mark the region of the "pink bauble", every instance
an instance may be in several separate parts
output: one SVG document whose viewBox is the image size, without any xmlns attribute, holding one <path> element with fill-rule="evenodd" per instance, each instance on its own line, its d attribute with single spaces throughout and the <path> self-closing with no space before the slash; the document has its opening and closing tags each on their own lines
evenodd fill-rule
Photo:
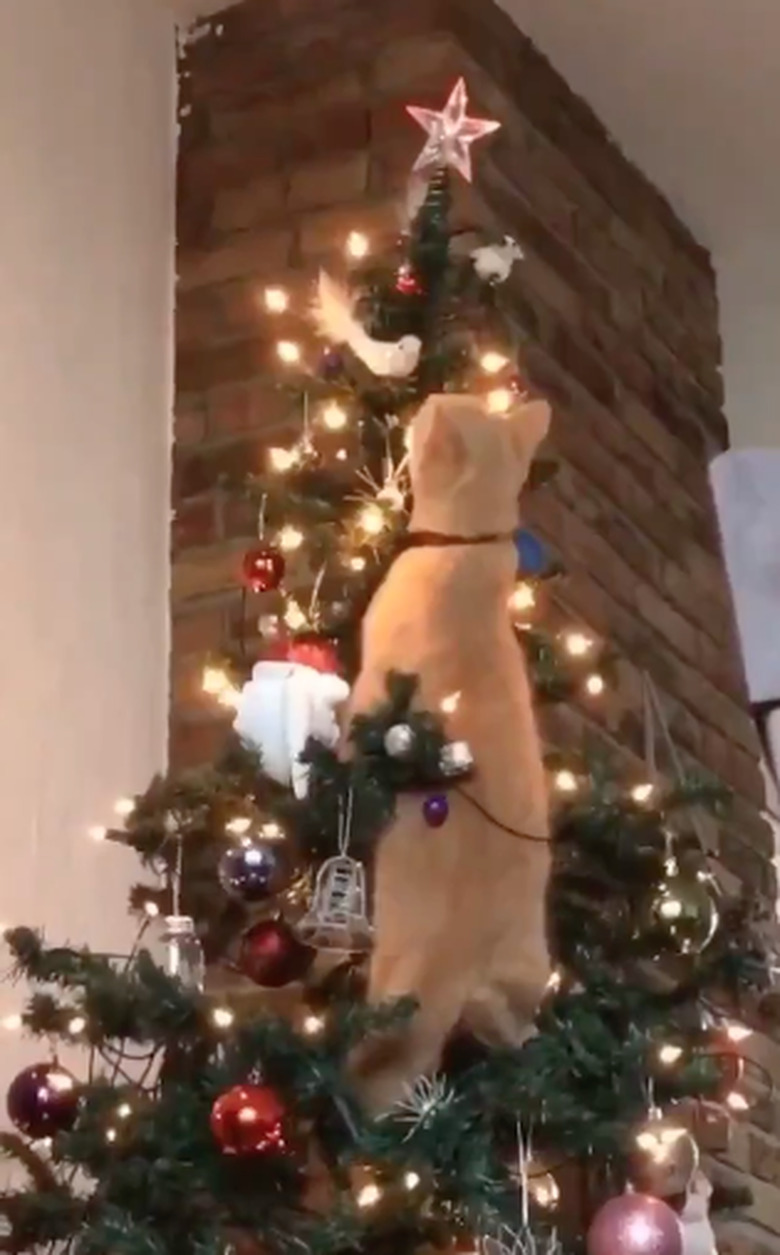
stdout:
<svg viewBox="0 0 780 1255">
<path fill-rule="evenodd" d="M 607 1201 L 596 1214 L 587 1234 L 587 1255 L 682 1255 L 682 1231 L 676 1213 L 661 1199 L 638 1193 L 627 1193 Z"/>
</svg>

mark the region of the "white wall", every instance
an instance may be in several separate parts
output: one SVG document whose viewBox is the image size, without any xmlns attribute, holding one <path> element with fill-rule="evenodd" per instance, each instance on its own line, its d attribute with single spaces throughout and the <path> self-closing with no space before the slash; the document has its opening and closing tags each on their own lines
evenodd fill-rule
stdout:
<svg viewBox="0 0 780 1255">
<path fill-rule="evenodd" d="M 126 887 L 137 870 L 135 860 L 114 847 L 97 845 L 85 835 L 89 825 L 109 821 L 115 798 L 142 786 L 164 760 L 167 704 L 168 471 L 172 388 L 172 289 L 174 222 L 174 40 L 171 16 L 158 0 L 0 0 L 0 282 L 0 671 L 0 921 L 43 924 L 51 937 L 116 947 L 131 934 L 125 914 Z M 9 1075 L 43 1050 L 0 1034 L 0 1102 Z M 0 984 L 0 1014 L 16 1008 L 22 991 Z"/>
</svg>

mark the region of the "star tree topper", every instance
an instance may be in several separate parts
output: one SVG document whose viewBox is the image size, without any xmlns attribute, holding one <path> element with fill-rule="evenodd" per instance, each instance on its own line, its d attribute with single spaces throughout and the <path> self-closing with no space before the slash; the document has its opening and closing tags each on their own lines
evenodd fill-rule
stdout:
<svg viewBox="0 0 780 1255">
<path fill-rule="evenodd" d="M 470 183 L 472 175 L 470 144 L 500 128 L 501 123 L 491 120 L 470 118 L 465 115 L 468 101 L 465 81 L 461 76 L 455 84 L 443 109 L 438 111 L 407 104 L 407 112 L 427 132 L 428 138 L 413 167 L 413 172 L 419 172 L 434 167 L 445 165 L 452 166 Z"/>
</svg>

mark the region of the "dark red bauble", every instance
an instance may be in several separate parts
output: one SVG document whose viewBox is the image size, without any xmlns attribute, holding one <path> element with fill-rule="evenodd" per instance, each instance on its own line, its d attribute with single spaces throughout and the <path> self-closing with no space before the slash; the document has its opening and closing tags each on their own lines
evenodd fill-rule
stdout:
<svg viewBox="0 0 780 1255">
<path fill-rule="evenodd" d="M 41 1063 L 27 1068 L 18 1074 L 8 1089 L 6 1103 L 8 1116 L 15 1127 L 29 1137 L 37 1140 L 70 1130 L 74 1124 L 78 1113 L 79 1093 L 76 1079 L 57 1063 Z"/>
<path fill-rule="evenodd" d="M 225 1154 L 244 1155 L 282 1153 L 286 1150 L 285 1129 L 286 1109 L 277 1093 L 266 1085 L 243 1084 L 233 1087 L 217 1098 L 212 1108 L 210 1122 L 212 1133 Z"/>
<path fill-rule="evenodd" d="M 403 295 L 420 295 L 422 291 L 422 287 L 411 269 L 408 265 L 404 265 L 399 268 L 396 279 L 396 290 Z"/>
<path fill-rule="evenodd" d="M 315 951 L 302 942 L 283 919 L 271 919 L 260 921 L 248 929 L 241 939 L 238 961 L 237 965 L 241 973 L 263 988 L 279 988 L 303 978 L 314 960 Z"/>
<path fill-rule="evenodd" d="M 286 565 L 284 555 L 272 546 L 260 545 L 246 552 L 242 564 L 242 574 L 245 585 L 254 593 L 262 593 L 278 590 L 285 573 Z"/>
</svg>

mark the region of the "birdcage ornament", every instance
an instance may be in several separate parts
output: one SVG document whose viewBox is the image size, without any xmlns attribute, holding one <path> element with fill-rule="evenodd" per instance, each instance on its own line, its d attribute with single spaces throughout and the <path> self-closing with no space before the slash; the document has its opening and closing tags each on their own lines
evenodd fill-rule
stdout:
<svg viewBox="0 0 780 1255">
<path fill-rule="evenodd" d="M 333 953 L 352 953 L 370 950 L 372 943 L 373 927 L 368 916 L 368 896 L 365 867 L 347 853 L 352 819 L 353 797 L 351 789 L 345 806 L 342 798 L 339 808 L 338 854 L 326 860 L 317 873 L 309 909 L 298 925 L 298 934 L 308 945 Z"/>
</svg>

